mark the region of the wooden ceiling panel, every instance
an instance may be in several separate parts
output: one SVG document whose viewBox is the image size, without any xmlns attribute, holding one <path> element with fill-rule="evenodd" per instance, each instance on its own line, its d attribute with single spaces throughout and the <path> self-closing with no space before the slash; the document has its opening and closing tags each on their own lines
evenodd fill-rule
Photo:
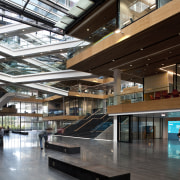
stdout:
<svg viewBox="0 0 180 180">
<path fill-rule="evenodd" d="M 95 68 L 101 67 L 103 65 L 107 63 L 109 63 L 114 59 L 118 59 L 122 58 L 139 51 L 139 56 L 140 58 L 143 54 L 144 53 L 139 50 L 142 48 L 146 49 L 147 47 L 155 45 L 158 43 L 162 42 L 173 36 L 177 35 L 180 31 L 180 25 L 179 21 L 180 17 L 180 14 L 177 15 L 172 17 L 144 31 L 129 38 L 118 44 L 117 44 L 110 48 L 104 50 L 94 56 L 92 56 L 83 61 L 83 62 L 79 63 L 72 67 L 73 69 L 86 71 L 87 72 L 94 69 Z"/>
<path fill-rule="evenodd" d="M 112 1 L 106 0 L 104 0 L 104 2 L 98 6 L 86 16 L 78 20 L 80 21 L 68 29 L 66 30 L 66 34 L 70 35 L 71 36 L 76 37 L 80 39 L 92 40 L 93 39 L 88 39 L 91 34 L 95 31 L 101 27 L 102 27 L 108 22 L 114 18 L 115 18 L 117 13 L 116 0 L 110 0 Z M 88 32 L 87 30 L 88 28 Z"/>
<path fill-rule="evenodd" d="M 129 65 L 133 62 L 133 67 L 131 67 L 134 77 L 130 78 L 139 77 L 143 77 L 147 75 L 152 74 L 157 71 L 157 68 L 160 68 L 159 64 L 170 64 L 170 62 L 174 63 L 179 62 L 179 58 L 174 58 L 170 60 L 167 59 L 173 55 L 168 52 L 172 51 L 174 57 L 179 56 L 180 48 L 180 25 L 179 21 L 180 17 L 180 13 L 175 15 L 137 34 L 109 48 L 104 50 L 97 54 L 88 58 L 72 67 L 74 69 L 92 73 L 94 74 L 108 76 L 113 76 L 113 71 L 108 70 L 117 67 L 122 70 L 128 71 L 130 69 Z M 152 72 L 147 71 L 146 73 L 142 71 L 143 67 L 148 63 L 155 63 L 156 66 L 149 67 Z M 146 62 L 149 57 L 154 61 Z M 111 61 L 115 59 L 115 62 Z M 139 67 L 139 72 L 137 71 Z M 130 71 L 127 73 L 131 73 Z M 166 63 L 167 60 L 169 61 Z M 143 50 L 140 49 L 143 48 Z"/>
</svg>

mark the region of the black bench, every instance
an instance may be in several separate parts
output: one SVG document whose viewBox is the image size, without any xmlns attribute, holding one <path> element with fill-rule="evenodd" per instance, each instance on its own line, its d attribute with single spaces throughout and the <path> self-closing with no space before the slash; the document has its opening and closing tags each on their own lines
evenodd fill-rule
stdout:
<svg viewBox="0 0 180 180">
<path fill-rule="evenodd" d="M 130 180 L 130 173 L 128 173 L 121 169 L 118 169 L 118 170 L 107 167 L 100 165 L 95 164 L 91 164 L 86 161 L 85 162 L 80 160 L 72 160 L 72 159 L 68 162 L 67 163 L 67 158 L 62 159 L 58 159 L 53 157 L 48 157 L 49 162 L 49 166 L 66 173 L 72 176 L 81 180 Z"/>
<path fill-rule="evenodd" d="M 55 150 L 57 151 L 66 153 L 71 154 L 80 153 L 80 147 L 76 146 L 72 146 L 67 144 L 60 143 L 50 142 L 45 142 L 45 148 Z"/>
<path fill-rule="evenodd" d="M 22 131 L 14 131 L 13 129 L 12 133 L 25 135 L 28 135 L 28 132 Z"/>
</svg>

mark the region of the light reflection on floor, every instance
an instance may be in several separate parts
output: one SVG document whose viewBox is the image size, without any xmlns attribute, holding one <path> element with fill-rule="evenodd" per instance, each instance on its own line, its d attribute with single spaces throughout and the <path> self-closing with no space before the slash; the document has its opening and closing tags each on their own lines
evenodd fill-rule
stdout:
<svg viewBox="0 0 180 180">
<path fill-rule="evenodd" d="M 98 163 L 107 167 L 125 169 L 131 173 L 131 180 L 150 180 L 155 179 L 170 180 L 178 180 L 180 176 L 179 166 L 180 162 L 180 142 L 176 141 L 160 140 L 160 139 L 148 141 L 136 141 L 131 144 L 125 143 L 115 143 L 111 141 L 101 141 L 64 137 L 56 137 L 52 136 L 48 139 L 58 142 L 66 143 L 72 145 L 81 146 L 81 153 L 74 155 L 68 155 L 64 153 L 56 152 L 49 150 L 40 150 L 39 144 L 38 133 L 35 131 L 31 131 L 27 137 L 27 135 L 11 134 L 8 136 L 4 136 L 4 147 L 0 149 L 0 180 L 12 179 L 19 180 L 24 179 L 28 176 L 28 180 L 40 179 L 56 180 L 54 179 L 68 180 L 75 179 L 67 175 L 49 168 L 47 159 L 48 155 L 56 154 L 61 157 L 68 158 L 75 157 L 79 162 L 87 161 L 93 164 Z"/>
</svg>

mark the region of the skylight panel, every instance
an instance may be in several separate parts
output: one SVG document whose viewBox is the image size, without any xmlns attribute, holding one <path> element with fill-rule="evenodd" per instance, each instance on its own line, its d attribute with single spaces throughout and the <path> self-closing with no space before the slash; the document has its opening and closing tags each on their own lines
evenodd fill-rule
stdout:
<svg viewBox="0 0 180 180">
<path fill-rule="evenodd" d="M 141 13 L 142 12 L 150 6 L 148 5 L 147 5 L 142 2 L 139 1 L 137 2 L 131 6 L 130 5 L 130 9 L 136 12 Z"/>
</svg>

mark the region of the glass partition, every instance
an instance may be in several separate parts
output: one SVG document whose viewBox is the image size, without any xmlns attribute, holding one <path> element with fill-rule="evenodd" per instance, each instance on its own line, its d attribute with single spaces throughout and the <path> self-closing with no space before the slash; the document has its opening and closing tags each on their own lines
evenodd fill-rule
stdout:
<svg viewBox="0 0 180 180">
<path fill-rule="evenodd" d="M 137 20 L 142 17 L 149 13 L 155 9 L 156 9 L 156 0 L 128 0 L 130 1 L 124 0 L 120 0 L 120 28 L 123 28 Z"/>
<path fill-rule="evenodd" d="M 131 133 L 132 129 L 131 128 L 131 116 L 118 116 L 118 119 L 119 123 L 118 121 L 119 128 L 118 126 L 119 131 L 118 135 L 119 134 L 118 140 L 122 142 L 131 142 L 132 138 Z"/>
<path fill-rule="evenodd" d="M 169 2 L 173 0 L 158 0 L 158 8 L 162 7 L 163 6 Z"/>
</svg>

